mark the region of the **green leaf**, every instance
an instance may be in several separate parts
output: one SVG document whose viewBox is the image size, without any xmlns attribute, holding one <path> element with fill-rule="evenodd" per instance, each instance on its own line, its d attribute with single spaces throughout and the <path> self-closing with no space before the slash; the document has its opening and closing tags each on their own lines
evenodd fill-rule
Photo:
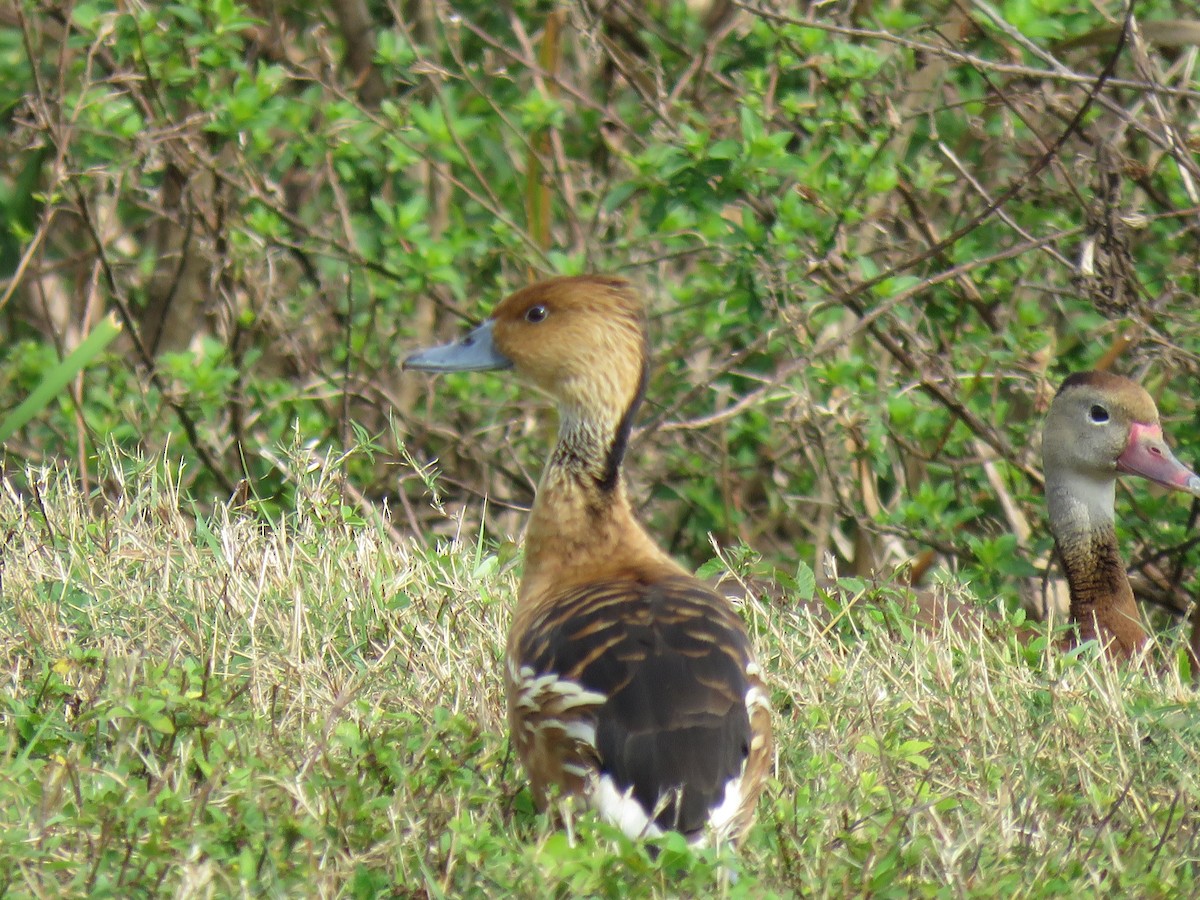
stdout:
<svg viewBox="0 0 1200 900">
<path fill-rule="evenodd" d="M 805 601 L 811 600 L 815 594 L 816 584 L 816 579 L 813 569 L 806 563 L 801 561 L 798 566 L 795 578 L 796 592 L 799 598 Z"/>
<path fill-rule="evenodd" d="M 117 322 L 114 315 L 110 314 L 99 322 L 88 336 L 67 357 L 45 374 L 41 382 L 27 398 L 0 423 L 0 443 L 4 442 L 54 401 L 71 380 L 87 367 L 120 333 L 121 327 Z"/>
<path fill-rule="evenodd" d="M 175 734 L 175 728 L 170 718 L 162 714 L 153 714 L 145 718 L 146 724 L 156 731 L 162 734 Z"/>
</svg>

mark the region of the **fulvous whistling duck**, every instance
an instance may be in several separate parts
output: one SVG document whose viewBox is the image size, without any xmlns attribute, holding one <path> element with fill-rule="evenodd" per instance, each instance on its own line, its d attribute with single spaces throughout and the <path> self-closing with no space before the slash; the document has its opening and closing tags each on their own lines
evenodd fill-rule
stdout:
<svg viewBox="0 0 1200 900">
<path fill-rule="evenodd" d="M 555 278 L 526 287 L 503 300 L 488 319 L 456 343 L 415 352 L 405 362 L 405 368 L 439 372 L 512 368 L 557 401 L 559 438 L 541 476 L 526 532 L 524 569 L 504 665 L 510 731 L 540 808 L 556 793 L 579 799 L 634 838 L 678 830 L 693 842 L 741 841 L 749 827 L 773 750 L 769 700 L 745 627 L 730 603 L 676 564 L 659 548 L 635 518 L 621 478 L 622 460 L 649 370 L 645 311 L 636 290 L 620 277 L 582 276 Z"/>
<path fill-rule="evenodd" d="M 1115 484 L 1118 473 L 1138 475 L 1165 486 L 1200 496 L 1200 478 L 1177 460 L 1164 441 L 1156 405 L 1144 388 L 1125 378 L 1101 371 L 1074 373 L 1064 381 L 1049 409 L 1043 436 L 1043 466 L 1050 526 L 1069 586 L 1071 618 L 1081 641 L 1096 640 L 1113 658 L 1126 659 L 1139 652 L 1147 640 L 1117 543 L 1114 525 Z"/>
</svg>

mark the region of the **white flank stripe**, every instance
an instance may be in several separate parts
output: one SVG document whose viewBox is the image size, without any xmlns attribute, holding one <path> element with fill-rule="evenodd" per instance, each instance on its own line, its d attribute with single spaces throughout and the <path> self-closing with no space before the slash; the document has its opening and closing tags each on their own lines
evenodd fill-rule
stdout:
<svg viewBox="0 0 1200 900">
<path fill-rule="evenodd" d="M 584 744 L 589 747 L 594 747 L 596 738 L 596 729 L 594 724 L 586 721 L 574 721 L 561 727 L 567 737 L 576 742 Z"/>
<path fill-rule="evenodd" d="M 746 693 L 745 701 L 748 712 L 752 715 L 755 709 L 764 709 L 769 712 L 771 708 L 769 697 L 766 692 L 756 686 L 752 686 Z"/>
<path fill-rule="evenodd" d="M 560 712 L 580 707 L 599 706 L 606 702 L 608 696 L 587 689 L 575 682 L 561 678 L 553 673 L 537 675 L 531 667 L 522 666 L 514 679 L 519 691 L 517 703 L 520 708 L 536 711 L 549 706 Z"/>
<path fill-rule="evenodd" d="M 598 692 L 588 691 L 571 682 L 561 681 L 556 683 L 559 708 L 568 709 L 583 706 L 594 706 L 603 705 L 607 700 L 607 696 Z"/>
</svg>

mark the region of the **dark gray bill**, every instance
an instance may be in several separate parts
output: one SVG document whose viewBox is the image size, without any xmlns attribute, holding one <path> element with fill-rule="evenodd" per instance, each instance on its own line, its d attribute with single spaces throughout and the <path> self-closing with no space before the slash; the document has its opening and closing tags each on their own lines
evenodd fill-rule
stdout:
<svg viewBox="0 0 1200 900">
<path fill-rule="evenodd" d="M 512 368 L 512 362 L 497 350 L 493 341 L 494 320 L 489 318 L 483 322 L 457 342 L 417 351 L 406 358 L 402 368 L 433 372 L 478 371 Z"/>
</svg>

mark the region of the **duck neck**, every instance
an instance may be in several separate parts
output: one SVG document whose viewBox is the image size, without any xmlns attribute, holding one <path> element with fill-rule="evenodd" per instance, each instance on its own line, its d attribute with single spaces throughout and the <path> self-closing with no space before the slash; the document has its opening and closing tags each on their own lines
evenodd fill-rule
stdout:
<svg viewBox="0 0 1200 900">
<path fill-rule="evenodd" d="M 574 492 L 581 500 L 592 499 L 601 501 L 621 493 L 621 468 L 632 425 L 633 406 L 623 415 L 580 410 L 563 405 L 560 409 L 560 422 L 558 439 L 539 484 L 538 499 L 546 492 Z"/>
<path fill-rule="evenodd" d="M 1096 479 L 1053 477 L 1047 472 L 1047 499 L 1051 528 L 1069 586 L 1071 621 L 1077 625 L 1080 641 L 1096 640 L 1123 656 L 1130 656 L 1144 644 L 1147 635 L 1141 625 L 1135 600 L 1118 548 L 1114 518 L 1115 479 Z"/>
<path fill-rule="evenodd" d="M 527 527 L 525 562 L 521 598 L 540 596 L 549 585 L 562 586 L 581 578 L 636 569 L 640 562 L 665 559 L 635 518 L 621 478 L 621 465 L 641 391 L 625 410 L 600 411 L 593 408 L 583 410 L 561 405 L 559 438 L 541 477 Z"/>
</svg>

